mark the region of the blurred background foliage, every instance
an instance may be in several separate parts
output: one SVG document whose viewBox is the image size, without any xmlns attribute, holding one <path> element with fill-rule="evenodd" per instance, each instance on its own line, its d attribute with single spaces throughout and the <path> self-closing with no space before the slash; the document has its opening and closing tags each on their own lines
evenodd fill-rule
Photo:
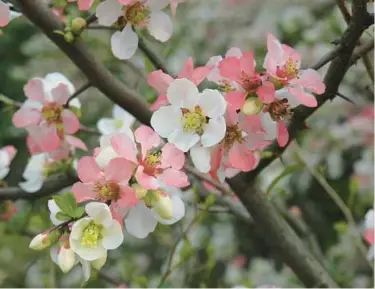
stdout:
<svg viewBox="0 0 375 289">
<path fill-rule="evenodd" d="M 293 145 L 276 161 L 259 176 L 258 183 L 283 215 L 342 287 L 373 287 L 372 270 L 368 267 L 366 259 L 356 246 L 356 240 L 362 238 L 364 214 L 373 207 L 373 84 L 362 62 L 358 61 L 349 71 L 340 87 L 340 92 L 352 100 L 355 105 L 337 97 L 314 114 L 307 122 L 308 128 L 299 134 L 296 143 L 300 148 Z M 157 286 L 168 266 L 171 250 L 176 251 L 170 263 L 172 270 L 162 287 L 232 287 L 237 286 L 254 287 L 266 284 L 281 287 L 298 287 L 302 285 L 289 268 L 284 265 L 276 252 L 269 248 L 247 224 L 230 213 L 227 208 L 214 204 L 206 208 L 198 186 L 183 193 L 187 206 L 186 218 L 171 227 L 158 226 L 157 230 L 146 239 L 140 240 L 127 235 L 122 246 L 109 254 L 109 260 L 101 272 L 95 273 L 85 287 L 148 287 Z M 187 58 L 192 55 L 196 66 L 203 66 L 212 55 L 223 55 L 231 47 L 236 46 L 244 50 L 255 50 L 259 68 L 263 62 L 267 33 L 270 32 L 302 53 L 304 67 L 312 64 L 335 46 L 331 43 L 338 39 L 347 26 L 334 2 L 329 0 L 310 1 L 234 0 L 191 0 L 179 7 L 174 22 L 174 35 L 168 43 L 157 43 L 143 32 L 144 40 L 165 62 L 174 73 L 178 72 Z M 76 287 L 82 284 L 82 270 L 77 265 L 67 276 L 49 259 L 49 252 L 34 252 L 28 248 L 30 236 L 50 227 L 46 197 L 31 201 L 15 201 L 17 211 L 11 219 L 0 222 L 0 283 L 2 287 Z M 29 78 L 57 71 L 66 75 L 78 88 L 85 83 L 85 77 L 51 42 L 24 18 L 19 17 L 3 30 L 0 39 L 0 93 L 18 101 L 24 101 L 23 87 Z M 119 61 L 112 56 L 109 45 L 110 31 L 89 29 L 81 35 L 92 54 L 103 62 L 114 75 L 139 92 L 151 103 L 157 95 L 146 83 L 147 73 L 155 69 L 140 51 L 130 61 Z M 0 146 L 11 144 L 17 147 L 18 153 L 12 164 L 12 170 L 6 180 L 10 186 L 15 186 L 22 178 L 22 173 L 29 156 L 25 144 L 25 131 L 13 127 L 10 119 L 16 108 L 0 103 Z M 88 127 L 95 127 L 98 119 L 111 113 L 112 103 L 96 89 L 90 88 L 79 97 L 83 104 L 81 122 Z M 340 209 L 306 167 L 306 163 L 328 182 L 350 209 L 357 225 L 349 225 Z M 82 132 L 78 135 L 87 142 L 90 150 L 98 145 L 97 136 Z M 368 40 L 373 39 L 373 31 L 368 30 L 362 38 Z M 68 9 L 74 15 L 80 15 L 72 4 Z M 9 204 L 3 202 L 0 207 L 3 212 L 8 209 Z M 184 230 L 194 221 L 189 231 Z M 324 75 L 326 66 L 319 71 Z"/>
</svg>

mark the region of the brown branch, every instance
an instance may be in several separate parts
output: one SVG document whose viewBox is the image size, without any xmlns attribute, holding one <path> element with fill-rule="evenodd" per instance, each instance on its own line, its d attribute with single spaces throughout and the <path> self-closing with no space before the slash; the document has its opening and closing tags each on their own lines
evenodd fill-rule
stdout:
<svg viewBox="0 0 375 289">
<path fill-rule="evenodd" d="M 278 248 L 283 259 L 291 268 L 306 286 L 311 287 L 316 287 L 319 285 L 326 287 L 338 287 L 326 271 L 306 249 L 294 232 L 284 220 L 279 215 L 261 192 L 254 187 L 254 182 L 257 175 L 283 152 L 285 148 L 279 148 L 275 142 L 271 148 L 273 154 L 272 157 L 262 160 L 259 166 L 254 171 L 247 173 L 243 173 L 228 181 L 231 186 L 250 213 L 257 225 L 268 229 L 264 231 L 264 239 L 273 247 Z M 296 110 L 292 121 L 288 128 L 291 142 L 300 130 L 304 129 L 306 119 L 318 108 L 328 100 L 333 98 L 348 69 L 351 64 L 351 57 L 357 42 L 366 28 L 373 22 L 366 10 L 366 0 L 357 0 L 353 2 L 353 14 L 352 21 L 345 32 L 340 42 L 342 46 L 339 53 L 332 61 L 325 76 L 324 81 L 326 85 L 326 90 L 324 94 L 317 96 L 318 104 L 317 108 L 299 107 Z"/>
<path fill-rule="evenodd" d="M 56 30 L 62 30 L 63 26 L 59 19 L 52 12 L 44 2 L 40 0 L 25 0 L 20 2 L 19 8 L 25 16 L 46 34 L 46 36 L 60 48 L 77 66 L 84 73 L 91 84 L 98 89 L 115 103 L 127 109 L 127 111 L 139 119 L 144 124 L 149 125 L 151 113 L 148 109 L 147 104 L 143 97 L 136 92 L 130 89 L 109 72 L 99 61 L 88 52 L 82 41 L 78 39 L 72 44 L 66 42 L 62 36 L 54 32 Z"/>
<path fill-rule="evenodd" d="M 52 177 L 45 181 L 42 188 L 37 192 L 33 193 L 29 193 L 17 187 L 0 188 L 0 201 L 8 200 L 12 200 L 23 199 L 32 200 L 47 196 L 57 192 L 65 188 L 70 186 L 77 181 L 78 181 L 77 177 L 69 175 L 57 175 Z"/>
<path fill-rule="evenodd" d="M 258 170 L 248 174 L 242 174 L 230 182 L 237 194 L 254 219 L 258 228 L 262 228 L 264 239 L 273 247 L 277 249 L 285 262 L 292 268 L 303 283 L 308 286 L 338 287 L 322 267 L 306 249 L 290 227 L 283 220 L 261 192 L 253 189 L 252 182 L 247 182 L 255 179 L 258 172 L 272 161 L 284 149 L 275 149 L 273 157 L 261 162 Z M 21 11 L 52 40 L 86 75 L 89 81 L 112 100 L 138 118 L 142 123 L 149 124 L 151 114 L 146 105 L 136 93 L 126 87 L 106 70 L 95 58 L 88 53 L 82 42 L 78 40 L 73 44 L 66 43 L 62 37 L 52 31 L 63 28 L 57 17 L 39 0 L 22 0 Z M 342 47 L 332 62 L 325 78 L 327 92 L 318 98 L 319 106 L 329 99 L 333 98 L 350 64 L 350 58 L 357 41 L 364 30 L 371 21 L 365 12 L 366 4 L 364 0 L 356 0 L 354 4 L 353 20 L 344 35 L 341 42 Z M 315 110 L 311 108 L 298 108 L 289 129 L 291 140 L 296 136 L 297 132 L 303 128 L 305 119 Z"/>
</svg>

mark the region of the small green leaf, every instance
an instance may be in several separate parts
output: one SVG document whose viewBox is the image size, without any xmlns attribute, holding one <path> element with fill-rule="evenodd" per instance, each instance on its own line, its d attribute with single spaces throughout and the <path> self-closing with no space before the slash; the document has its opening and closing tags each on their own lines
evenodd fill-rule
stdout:
<svg viewBox="0 0 375 289">
<path fill-rule="evenodd" d="M 184 244 L 180 252 L 180 256 L 181 260 L 186 260 L 190 258 L 194 253 L 195 252 L 194 248 L 189 242 L 185 240 L 184 243 Z"/>
<path fill-rule="evenodd" d="M 53 198 L 55 201 L 57 205 L 61 210 L 64 213 L 72 218 L 74 218 L 76 217 L 76 213 L 77 205 L 75 197 L 73 193 L 71 192 L 65 192 L 64 194 L 60 195 L 53 196 Z"/>
<path fill-rule="evenodd" d="M 266 195 L 267 194 L 272 191 L 279 181 L 285 177 L 295 172 L 295 171 L 302 170 L 304 166 L 301 164 L 296 164 L 298 165 L 293 165 L 285 168 L 281 174 L 276 177 L 268 187 L 266 191 Z"/>
<path fill-rule="evenodd" d="M 79 219 L 78 218 L 82 217 L 85 212 L 85 211 L 84 207 L 77 207 L 75 211 L 75 218 Z"/>
<path fill-rule="evenodd" d="M 54 30 L 54 33 L 64 36 L 65 35 L 64 31 L 60 30 Z"/>
<path fill-rule="evenodd" d="M 209 195 L 208 195 L 205 201 L 205 203 L 204 203 L 206 208 L 210 207 L 211 206 L 216 202 L 216 198 L 215 195 L 211 194 Z"/>
<path fill-rule="evenodd" d="M 57 212 L 56 217 L 58 220 L 63 221 L 68 221 L 72 219 L 70 216 L 65 213 L 61 211 L 59 212 Z"/>
</svg>

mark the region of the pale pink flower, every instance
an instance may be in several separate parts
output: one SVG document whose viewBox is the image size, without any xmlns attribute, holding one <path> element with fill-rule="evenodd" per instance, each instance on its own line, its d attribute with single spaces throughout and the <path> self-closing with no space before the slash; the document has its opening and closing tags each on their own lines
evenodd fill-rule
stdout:
<svg viewBox="0 0 375 289">
<path fill-rule="evenodd" d="M 9 172 L 10 168 L 9 168 L 12 161 L 15 156 L 17 151 L 15 147 L 11 145 L 3 147 L 0 150 L 0 180 L 4 179 L 7 175 Z"/>
<path fill-rule="evenodd" d="M 156 39 L 162 42 L 166 42 L 171 37 L 173 30 L 173 25 L 169 16 L 161 10 L 170 4 L 168 0 L 145 0 L 141 1 L 135 0 L 107 0 L 100 3 L 96 11 L 99 24 L 105 26 L 111 26 L 116 23 L 122 27 L 122 30 L 114 33 L 111 38 L 111 46 L 114 56 L 120 59 L 128 59 L 132 57 L 136 51 L 138 46 L 138 36 L 133 30 L 132 26 L 137 26 L 142 28 L 146 27 L 151 35 Z"/>
<path fill-rule="evenodd" d="M 162 106 L 170 105 L 166 95 L 168 87 L 174 79 L 174 78 L 160 70 L 151 72 L 147 79 L 148 84 L 154 88 L 158 93 L 159 95 L 156 101 L 150 106 L 150 110 L 154 111 L 158 109 Z M 205 66 L 194 68 L 194 65 L 192 57 L 189 57 L 185 63 L 183 67 L 177 76 L 177 79 L 185 78 L 193 82 L 197 86 L 205 79 L 212 69 L 212 66 Z"/>
<path fill-rule="evenodd" d="M 267 81 L 265 77 L 255 71 L 255 67 L 256 65 L 252 51 L 248 51 L 239 58 L 235 57 L 227 57 L 219 63 L 220 74 L 227 79 L 236 82 L 242 87 L 241 91 L 229 91 L 225 99 L 236 109 L 240 109 L 245 103 L 246 98 L 248 95 L 252 96 L 257 95 L 260 100 L 265 103 L 268 103 L 273 101 L 275 97 L 275 90 L 273 84 Z"/>
<path fill-rule="evenodd" d="M 9 23 L 11 19 L 11 15 L 10 6 L 2 1 L 0 0 L 0 27 L 4 27 L 9 24 Z"/>
<path fill-rule="evenodd" d="M 110 201 L 121 207 L 127 207 L 136 205 L 138 201 L 135 191 L 128 184 L 133 172 L 132 164 L 124 158 L 115 158 L 109 161 L 108 165 L 103 170 L 99 167 L 94 157 L 84 156 L 78 163 L 78 176 L 81 181 L 74 184 L 72 190 L 76 197 L 77 202 L 81 202 L 94 199 L 105 202 Z"/>
<path fill-rule="evenodd" d="M 64 76 L 58 73 L 53 73 L 47 75 L 44 79 L 40 78 L 35 78 L 29 81 L 24 88 L 25 95 L 29 98 L 23 104 L 21 108 L 13 115 L 13 124 L 17 127 L 32 130 L 38 135 L 33 139 L 37 142 L 44 152 L 51 152 L 57 149 L 64 138 L 64 134 L 73 134 L 78 131 L 80 126 L 78 118 L 73 112 L 65 107 L 69 98 L 74 92 L 74 87 Z M 34 129 L 36 125 L 39 129 Z"/>
<path fill-rule="evenodd" d="M 78 8 L 81 10 L 89 10 L 95 1 L 96 0 L 68 0 L 68 2 L 78 2 L 77 5 L 78 3 Z"/>
<path fill-rule="evenodd" d="M 252 170 L 258 165 L 259 159 L 259 151 L 270 144 L 270 142 L 265 140 L 265 133 L 259 117 L 255 115 L 244 116 L 238 114 L 234 108 L 228 106 L 226 114 L 226 134 L 223 141 L 219 144 L 219 148 L 214 150 L 211 163 L 216 162 L 216 165 L 212 165 L 212 171 L 216 167 L 218 170 L 222 161 L 225 168 L 234 168 L 246 172 Z"/>
<path fill-rule="evenodd" d="M 168 143 L 159 149 L 161 142 L 160 136 L 149 127 L 145 126 L 140 126 L 135 132 L 135 141 L 140 144 L 141 149 L 139 154 L 135 143 L 125 134 L 119 134 L 111 137 L 111 142 L 114 149 L 118 155 L 127 159 L 137 165 L 135 176 L 138 183 L 145 189 L 158 189 L 161 185 L 160 181 L 167 185 L 177 187 L 184 187 L 190 184 L 185 173 L 181 171 L 185 161 L 184 153 L 171 143 Z"/>
<path fill-rule="evenodd" d="M 317 102 L 315 98 L 311 93 L 322 94 L 325 90 L 325 85 L 320 75 L 315 70 L 311 69 L 301 70 L 301 57 L 299 53 L 291 47 L 281 43 L 269 32 L 267 39 L 267 46 L 268 52 L 265 58 L 264 67 L 267 71 L 269 79 L 275 86 L 277 88 L 287 87 L 290 93 L 300 104 L 311 107 L 317 107 Z"/>
</svg>

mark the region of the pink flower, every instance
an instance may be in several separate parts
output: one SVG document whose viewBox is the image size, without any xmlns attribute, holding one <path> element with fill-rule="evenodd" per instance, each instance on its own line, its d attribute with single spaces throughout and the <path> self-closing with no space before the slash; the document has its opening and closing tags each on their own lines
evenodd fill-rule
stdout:
<svg viewBox="0 0 375 289">
<path fill-rule="evenodd" d="M 93 4 L 95 0 L 68 0 L 68 2 L 78 2 L 78 8 L 81 10 L 89 10 Z"/>
<path fill-rule="evenodd" d="M 244 116 L 238 114 L 234 108 L 228 106 L 226 114 L 226 123 L 227 125 L 226 134 L 223 141 L 219 144 L 220 148 L 213 151 L 214 156 L 211 156 L 211 169 L 214 170 L 214 168 L 219 169 L 222 161 L 225 168 L 234 168 L 246 172 L 255 168 L 260 160 L 258 152 L 263 148 L 269 145 L 270 141 L 265 141 L 265 134 L 259 117 L 255 115 Z M 215 166 L 212 162 L 216 162 Z"/>
<path fill-rule="evenodd" d="M 185 161 L 184 153 L 171 143 L 166 144 L 160 149 L 161 140 L 157 133 L 153 131 L 150 127 L 142 126 L 135 131 L 135 141 L 140 144 L 141 150 L 139 154 L 135 143 L 125 134 L 119 134 L 111 137 L 111 142 L 115 151 L 119 156 L 123 157 L 137 165 L 135 176 L 138 183 L 145 189 L 158 189 L 162 184 L 157 180 L 159 180 L 170 186 L 179 187 L 184 187 L 190 184 L 185 173 L 181 171 Z"/>
<path fill-rule="evenodd" d="M 265 78 L 255 71 L 255 65 L 256 65 L 252 50 L 243 54 L 240 58 L 236 57 L 227 57 L 219 63 L 220 74 L 227 79 L 236 82 L 242 87 L 242 91 L 229 91 L 226 97 L 227 101 L 236 109 L 240 109 L 245 104 L 246 96 L 256 94 L 262 102 L 267 103 L 272 102 L 274 99 L 275 90 L 273 84 L 265 80 Z"/>
<path fill-rule="evenodd" d="M 289 91 L 300 104 L 311 107 L 317 107 L 317 102 L 315 98 L 310 92 L 321 94 L 325 92 L 325 85 L 320 76 L 314 69 L 300 70 L 301 66 L 301 57 L 299 53 L 289 46 L 280 43 L 272 34 L 268 34 L 267 45 L 268 52 L 265 58 L 264 67 L 267 71 L 268 78 L 275 86 L 277 88 L 287 87 Z"/>
<path fill-rule="evenodd" d="M 62 75 L 57 73 L 53 73 L 46 76 L 45 79 L 35 78 L 29 81 L 24 88 L 25 95 L 29 98 L 23 104 L 21 108 L 13 115 L 13 124 L 19 128 L 24 128 L 35 131 L 35 135 L 34 139 L 39 145 L 44 152 L 51 152 L 57 149 L 64 138 L 64 133 L 73 134 L 79 130 L 79 121 L 76 115 L 71 110 L 64 108 L 69 98 L 74 92 L 74 86 Z"/>
<path fill-rule="evenodd" d="M 114 202 L 115 206 L 125 207 L 137 205 L 138 200 L 136 193 L 128 184 L 133 172 L 132 165 L 130 162 L 123 158 L 115 158 L 110 161 L 106 167 L 102 170 L 98 165 L 93 157 L 85 156 L 78 163 L 78 176 L 81 181 L 74 184 L 72 190 L 75 195 L 77 202 L 81 202 L 94 199 L 105 202 L 109 201 Z"/>
<path fill-rule="evenodd" d="M 157 70 L 150 73 L 147 79 L 148 84 L 154 88 L 158 93 L 159 95 L 156 101 L 150 106 L 150 110 L 154 111 L 158 109 L 162 106 L 165 106 L 169 104 L 166 94 L 168 88 L 171 83 L 174 79 L 169 75 L 165 73 L 161 70 Z M 192 57 L 189 57 L 182 68 L 177 77 L 177 79 L 185 78 L 193 82 L 197 86 L 205 79 L 212 69 L 213 67 L 209 66 L 205 66 L 194 68 L 194 65 Z"/>
<path fill-rule="evenodd" d="M 1 180 L 6 177 L 9 172 L 10 168 L 9 168 L 12 161 L 15 156 L 17 151 L 15 147 L 10 145 L 8 146 L 2 147 L 0 150 L 0 180 Z"/>
<path fill-rule="evenodd" d="M 8 25 L 10 21 L 11 17 L 11 13 L 9 5 L 0 0 L 0 27 L 4 27 Z"/>
</svg>

